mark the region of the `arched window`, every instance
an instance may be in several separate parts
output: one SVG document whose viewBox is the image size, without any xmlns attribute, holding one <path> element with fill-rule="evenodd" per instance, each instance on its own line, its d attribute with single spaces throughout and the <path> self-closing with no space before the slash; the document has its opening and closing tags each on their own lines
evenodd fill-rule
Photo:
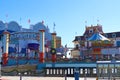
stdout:
<svg viewBox="0 0 120 80">
<path fill-rule="evenodd" d="M 93 29 L 91 29 L 90 28 L 89 33 L 93 33 Z"/>
<path fill-rule="evenodd" d="M 103 35 L 108 38 L 108 35 L 107 34 Z"/>
</svg>

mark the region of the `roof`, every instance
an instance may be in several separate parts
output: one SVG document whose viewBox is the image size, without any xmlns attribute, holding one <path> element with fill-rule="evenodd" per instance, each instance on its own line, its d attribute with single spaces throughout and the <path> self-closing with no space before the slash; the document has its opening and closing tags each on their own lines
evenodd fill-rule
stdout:
<svg viewBox="0 0 120 80">
<path fill-rule="evenodd" d="M 0 30 L 0 35 L 5 31 L 5 30 Z M 11 33 L 16 31 L 7 30 L 7 31 Z"/>
<path fill-rule="evenodd" d="M 110 40 L 99 33 L 96 33 L 94 34 L 89 38 L 87 39 L 90 41 L 98 41 L 101 40 L 99 41 L 103 40 L 102 41 L 106 40 Z"/>
<path fill-rule="evenodd" d="M 120 32 L 112 32 L 111 33 L 107 33 L 103 34 L 108 38 L 111 38 L 120 37 Z"/>
<path fill-rule="evenodd" d="M 100 64 L 120 64 L 120 61 L 113 60 L 111 61 L 98 61 L 95 63 Z"/>
<path fill-rule="evenodd" d="M 55 67 L 90 67 L 88 68 L 93 67 L 91 68 L 95 67 L 96 67 L 96 63 L 82 63 L 78 62 L 80 63 L 75 62 L 77 63 L 73 62 L 67 63 L 63 62 L 65 63 L 55 63 L 54 65 L 50 63 L 45 64 L 45 66 L 45 67 L 49 67 L 49 68 L 54 66 Z M 38 67 L 43 66 L 44 64 L 39 64 Z"/>
<path fill-rule="evenodd" d="M 75 36 L 75 40 L 74 38 L 73 42 L 76 41 L 85 40 L 84 36 Z"/>
</svg>

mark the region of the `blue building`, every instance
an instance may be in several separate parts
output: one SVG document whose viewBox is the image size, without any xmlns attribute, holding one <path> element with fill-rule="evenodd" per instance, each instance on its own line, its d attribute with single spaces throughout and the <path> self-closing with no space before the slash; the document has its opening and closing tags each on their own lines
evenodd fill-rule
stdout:
<svg viewBox="0 0 120 80">
<path fill-rule="evenodd" d="M 48 48 L 47 50 L 51 48 L 51 44 L 52 36 L 50 31 L 48 27 L 49 26 L 44 25 L 44 23 L 42 22 L 38 22 L 38 23 L 34 25 L 30 25 L 30 28 L 26 29 L 28 28 L 24 28 L 17 23 L 18 22 L 12 21 L 8 23 L 4 23 L 3 21 L 0 21 L 0 43 L 1 51 L 3 46 L 2 41 L 2 35 L 4 34 L 2 34 L 6 29 L 9 33 L 10 32 L 9 51 L 9 56 L 22 56 L 20 57 L 28 55 L 28 57 L 34 57 L 39 55 L 35 54 L 39 52 L 39 30 L 45 30 L 45 44 L 46 46 L 44 47 Z M 20 53 L 18 54 L 15 53 Z M 28 54 L 25 53 L 30 53 Z M 60 43 L 59 45 L 61 45 Z M 58 46 L 57 48 L 59 48 Z"/>
</svg>

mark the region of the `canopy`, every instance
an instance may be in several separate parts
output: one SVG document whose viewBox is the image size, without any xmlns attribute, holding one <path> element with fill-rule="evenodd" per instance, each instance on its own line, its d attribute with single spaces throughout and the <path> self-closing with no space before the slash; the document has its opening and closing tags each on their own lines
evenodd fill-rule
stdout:
<svg viewBox="0 0 120 80">
<path fill-rule="evenodd" d="M 92 35 L 88 40 L 89 41 L 101 41 L 108 40 L 109 42 L 109 39 L 99 33 L 96 33 Z"/>
<path fill-rule="evenodd" d="M 26 48 L 22 48 L 21 51 L 21 53 L 26 53 Z"/>
</svg>

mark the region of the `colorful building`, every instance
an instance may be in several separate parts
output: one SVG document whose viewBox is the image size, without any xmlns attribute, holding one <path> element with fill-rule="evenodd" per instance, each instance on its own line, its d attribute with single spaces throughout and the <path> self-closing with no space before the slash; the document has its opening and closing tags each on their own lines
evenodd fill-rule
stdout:
<svg viewBox="0 0 120 80">
<path fill-rule="evenodd" d="M 96 26 L 90 25 L 92 26 L 86 26 L 85 31 L 83 35 L 84 36 L 75 36 L 75 40 L 74 38 L 73 42 L 75 46 L 76 49 L 77 47 L 80 51 L 80 55 L 79 57 L 83 59 L 98 60 L 110 59 L 117 58 L 115 59 L 120 59 L 120 49 L 119 51 L 120 47 L 119 48 L 120 44 L 120 32 L 116 32 L 106 33 L 103 32 L 102 25 L 98 25 Z"/>
<path fill-rule="evenodd" d="M 26 29 L 28 28 L 24 28 L 17 23 L 18 22 L 12 21 L 8 23 L 2 23 L 4 22 L 0 21 L 0 43 L 1 53 L 3 53 L 5 48 L 4 47 L 4 40 L 3 35 L 4 37 L 4 32 L 6 31 L 10 33 L 9 38 L 9 42 L 8 51 L 9 57 L 25 57 L 27 56 L 29 58 L 38 58 L 39 56 L 40 48 L 39 48 L 41 43 L 40 40 L 42 41 L 40 37 L 41 37 L 40 35 L 40 33 L 41 35 L 40 30 L 44 30 L 45 32 L 44 36 L 45 36 L 44 42 L 43 46 L 45 47 L 45 52 L 44 56 L 46 57 L 48 53 L 48 51 L 49 53 L 52 46 L 52 36 L 50 31 L 47 25 L 46 27 L 45 24 L 42 22 L 40 22 L 34 25 L 30 25 L 30 28 Z M 56 36 L 57 36 L 55 45 L 56 45 L 58 49 L 61 44 L 61 37 L 58 38 L 57 34 Z M 49 54 L 50 56 L 50 53 Z"/>
</svg>

